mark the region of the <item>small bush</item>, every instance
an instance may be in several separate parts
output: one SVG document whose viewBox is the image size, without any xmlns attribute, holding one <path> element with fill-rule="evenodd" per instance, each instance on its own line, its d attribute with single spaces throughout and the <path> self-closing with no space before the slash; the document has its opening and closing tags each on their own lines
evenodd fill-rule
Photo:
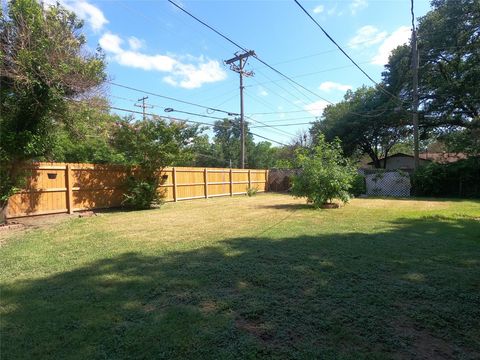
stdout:
<svg viewBox="0 0 480 360">
<path fill-rule="evenodd" d="M 258 193 L 258 187 L 247 187 L 246 192 L 247 196 L 251 197 L 254 196 Z"/>
<path fill-rule="evenodd" d="M 414 194 L 418 196 L 451 197 L 480 197 L 480 158 L 470 158 L 453 163 L 446 164 L 430 163 L 419 168 L 412 176 L 412 183 Z"/>
<path fill-rule="evenodd" d="M 163 202 L 162 195 L 158 191 L 158 181 L 148 181 L 144 179 L 138 179 L 131 175 L 127 181 L 127 190 L 124 194 L 124 198 L 122 202 L 122 205 L 128 208 L 137 209 L 148 209 L 156 205 L 161 205 Z"/>
<path fill-rule="evenodd" d="M 343 155 L 340 140 L 336 139 L 330 143 L 326 142 L 322 134 L 313 150 L 301 149 L 296 153 L 296 166 L 299 170 L 299 173 L 293 177 L 292 194 L 298 197 L 306 197 L 308 202 L 319 208 L 335 199 L 339 199 L 344 203 L 348 202 L 350 195 L 350 191 L 356 172 L 355 168 L 352 165 Z"/>
</svg>

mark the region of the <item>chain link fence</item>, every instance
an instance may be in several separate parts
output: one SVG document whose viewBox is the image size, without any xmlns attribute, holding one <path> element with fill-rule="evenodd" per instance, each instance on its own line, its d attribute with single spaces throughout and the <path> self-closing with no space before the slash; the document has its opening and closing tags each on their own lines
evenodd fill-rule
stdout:
<svg viewBox="0 0 480 360">
<path fill-rule="evenodd" d="M 411 188 L 410 173 L 400 170 L 392 170 L 374 169 L 370 170 L 362 169 L 358 172 L 365 177 L 366 189 L 366 195 L 369 196 L 405 197 L 409 197 L 411 192 Z"/>
</svg>

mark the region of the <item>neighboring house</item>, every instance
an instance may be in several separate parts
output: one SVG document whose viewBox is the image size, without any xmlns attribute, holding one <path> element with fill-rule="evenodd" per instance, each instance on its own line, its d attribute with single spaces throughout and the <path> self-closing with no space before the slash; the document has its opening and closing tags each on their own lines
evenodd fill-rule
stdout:
<svg viewBox="0 0 480 360">
<path fill-rule="evenodd" d="M 431 162 L 446 163 L 450 163 L 455 162 L 462 159 L 466 159 L 468 155 L 461 153 L 431 152 L 419 153 L 420 162 L 420 166 L 427 164 Z M 395 169 L 410 170 L 414 170 L 414 156 L 402 153 L 397 153 L 386 157 L 386 162 L 385 169 L 389 169 L 393 170 Z M 367 164 L 370 168 L 374 168 L 374 162 L 370 162 Z M 385 158 L 381 158 L 380 162 L 383 167 Z"/>
</svg>

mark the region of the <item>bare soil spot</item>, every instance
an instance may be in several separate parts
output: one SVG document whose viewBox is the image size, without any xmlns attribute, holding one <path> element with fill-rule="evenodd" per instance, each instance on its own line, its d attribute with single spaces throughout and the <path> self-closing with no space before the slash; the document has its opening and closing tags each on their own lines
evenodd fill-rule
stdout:
<svg viewBox="0 0 480 360">
<path fill-rule="evenodd" d="M 408 352 L 399 353 L 395 355 L 395 359 L 431 359 L 446 360 L 455 359 L 455 346 L 443 339 L 435 337 L 427 330 L 416 327 L 409 319 L 399 319 L 393 324 L 394 328 L 398 334 L 409 342 L 411 346 Z"/>
</svg>

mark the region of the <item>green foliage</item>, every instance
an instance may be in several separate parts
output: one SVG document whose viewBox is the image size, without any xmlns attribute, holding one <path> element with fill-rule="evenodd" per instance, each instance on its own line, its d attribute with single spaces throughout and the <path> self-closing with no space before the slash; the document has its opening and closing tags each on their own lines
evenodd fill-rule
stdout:
<svg viewBox="0 0 480 360">
<path fill-rule="evenodd" d="M 19 184 L 21 177 L 15 170 L 25 161 L 46 156 L 51 153 L 58 127 L 66 122 L 69 100 L 87 94 L 103 82 L 105 78 L 105 65 L 102 53 L 89 54 L 85 46 L 86 40 L 81 31 L 83 24 L 75 15 L 58 5 L 49 7 L 43 10 L 40 2 L 33 0 L 18 0 L 7 3 L 6 13 L 1 12 L 0 45 L 0 168 L 2 183 L 0 198 L 5 199 Z"/>
<path fill-rule="evenodd" d="M 165 166 L 174 165 L 192 159 L 191 144 L 191 139 L 196 137 L 199 130 L 198 126 L 190 126 L 182 122 L 168 122 L 158 116 L 141 121 L 131 122 L 127 119 L 122 120 L 117 123 L 117 129 L 114 135 L 114 146 L 123 156 L 126 163 L 132 167 L 130 176 L 126 183 L 126 190 L 124 205 L 136 208 L 146 208 L 159 203 L 160 195 L 157 190 L 162 181 L 161 172 Z"/>
<path fill-rule="evenodd" d="M 350 190 L 350 194 L 356 197 L 360 196 L 361 195 L 366 194 L 366 186 L 365 177 L 362 175 L 357 173 L 354 177 L 352 183 Z"/>
<path fill-rule="evenodd" d="M 258 187 L 247 187 L 246 192 L 246 193 L 248 197 L 252 197 L 256 195 L 258 192 Z"/>
<path fill-rule="evenodd" d="M 329 106 L 324 110 L 322 119 L 314 123 L 310 131 L 313 138 L 317 139 L 319 134 L 324 134 L 327 141 L 331 141 L 337 137 L 341 140 L 344 153 L 349 157 L 359 152 L 366 154 L 371 158 L 377 168 L 383 167 L 379 159 L 388 155 L 391 148 L 409 134 L 408 121 L 404 113 L 396 111 L 393 100 L 377 89 L 370 87 L 362 87 L 353 92 L 348 90 L 343 101 Z"/>
<path fill-rule="evenodd" d="M 185 164 L 186 165 L 214 167 L 240 167 L 240 162 L 241 136 L 239 119 L 232 120 L 224 119 L 225 120 L 215 121 L 213 143 L 209 143 L 207 136 L 199 137 L 194 140 L 193 148 L 195 153 L 194 160 Z M 282 149 L 277 147 L 273 147 L 271 143 L 267 141 L 263 141 L 255 143 L 252 135 L 249 131 L 249 123 L 245 122 L 246 142 L 246 167 L 251 168 L 264 169 L 274 167 L 276 162 L 281 156 Z"/>
<path fill-rule="evenodd" d="M 139 210 L 142 209 L 148 209 L 153 206 L 157 206 L 163 204 L 162 194 L 157 190 L 158 182 L 153 179 L 141 179 L 131 175 L 126 182 L 127 191 L 123 194 L 124 198 L 121 204 L 126 207 Z"/>
<path fill-rule="evenodd" d="M 468 159 L 446 164 L 432 163 L 422 166 L 413 174 L 412 181 L 414 193 L 419 196 L 452 197 L 480 197 L 480 158 L 472 158 Z"/>
<path fill-rule="evenodd" d="M 478 0 L 433 0 L 432 5 L 432 10 L 419 19 L 418 31 L 419 67 L 419 95 L 422 111 L 420 118 L 423 130 L 450 127 L 469 128 L 472 122 L 479 119 L 480 99 L 480 88 L 477 80 L 480 76 L 480 57 L 478 53 L 480 46 L 480 39 L 478 28 L 480 21 L 480 10 Z M 386 70 L 383 74 L 386 87 L 403 98 L 406 103 L 412 100 L 411 50 L 409 45 L 403 45 L 395 49 L 386 66 Z"/>
<path fill-rule="evenodd" d="M 480 118 L 471 127 L 463 130 L 450 132 L 442 136 L 441 139 L 444 144 L 447 151 L 457 153 L 465 153 L 472 156 L 480 156 Z"/>
<path fill-rule="evenodd" d="M 320 135 L 314 148 L 310 151 L 301 148 L 297 153 L 296 160 L 296 167 L 300 170 L 298 174 L 293 177 L 292 194 L 298 197 L 306 197 L 308 202 L 312 203 L 317 208 L 335 199 L 339 199 L 345 203 L 350 199 L 349 193 L 356 173 L 355 169 L 352 165 L 343 155 L 340 140 L 336 139 L 330 143 L 326 141 L 324 136 Z"/>
</svg>

